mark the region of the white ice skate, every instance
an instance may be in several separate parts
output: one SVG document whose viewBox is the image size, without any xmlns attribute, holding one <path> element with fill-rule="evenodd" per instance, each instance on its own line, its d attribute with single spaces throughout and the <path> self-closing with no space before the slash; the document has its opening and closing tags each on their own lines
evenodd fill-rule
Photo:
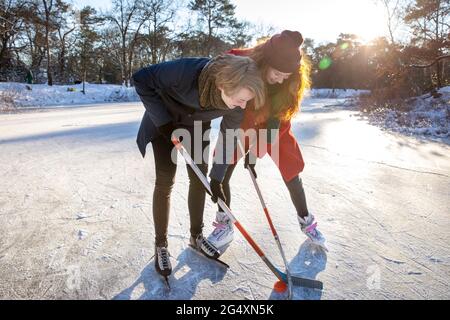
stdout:
<svg viewBox="0 0 450 320">
<path fill-rule="evenodd" d="M 219 210 L 216 214 L 216 221 L 212 222 L 215 227 L 214 231 L 208 236 L 208 240 L 215 246 L 218 248 L 221 248 L 232 242 L 234 235 L 233 223 L 231 221 L 225 213 Z"/>
<path fill-rule="evenodd" d="M 328 250 L 325 245 L 326 240 L 322 234 L 317 228 L 317 222 L 315 222 L 314 216 L 311 214 L 307 214 L 309 215 L 303 218 L 297 216 L 299 221 L 302 232 L 316 245 L 322 247 L 325 251 L 329 251 Z"/>
</svg>

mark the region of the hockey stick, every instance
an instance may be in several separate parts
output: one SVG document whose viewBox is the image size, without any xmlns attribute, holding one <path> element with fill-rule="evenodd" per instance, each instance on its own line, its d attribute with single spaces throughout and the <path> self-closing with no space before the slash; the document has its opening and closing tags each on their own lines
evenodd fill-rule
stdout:
<svg viewBox="0 0 450 320">
<path fill-rule="evenodd" d="M 236 218 L 223 200 L 219 198 L 218 203 L 236 227 L 268 267 L 278 279 L 286 283 L 288 283 L 287 275 L 274 266 L 272 262 L 267 258 L 261 249 Z M 172 141 L 176 148 L 181 154 L 187 163 L 193 170 L 206 189 L 211 193 L 210 187 L 206 177 L 200 170 L 179 140 L 176 137 L 172 137 Z M 316 289 L 323 289 L 323 283 L 317 280 L 291 276 L 293 286 L 294 285 Z"/>
<path fill-rule="evenodd" d="M 286 270 L 286 274 L 288 286 L 288 299 L 291 300 L 292 298 L 292 279 L 287 260 L 283 249 L 277 232 L 274 226 L 266 204 L 264 200 L 263 196 L 255 175 L 250 167 L 251 166 L 246 166 L 248 171 L 259 198 L 269 225 L 285 265 Z M 239 139 L 238 138 L 237 142 L 243 156 L 247 155 Z"/>
</svg>

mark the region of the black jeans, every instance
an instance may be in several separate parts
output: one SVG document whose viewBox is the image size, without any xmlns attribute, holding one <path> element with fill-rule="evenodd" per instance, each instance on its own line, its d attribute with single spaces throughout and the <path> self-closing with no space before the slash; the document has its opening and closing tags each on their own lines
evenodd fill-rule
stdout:
<svg viewBox="0 0 450 320">
<path fill-rule="evenodd" d="M 306 198 L 301 178 L 298 175 L 289 181 L 284 181 L 287 187 L 290 194 L 291 199 L 297 211 L 297 215 L 303 218 L 308 215 L 308 211 L 307 207 Z M 228 166 L 222 185 L 226 199 L 226 203 L 229 208 L 231 203 L 230 180 L 234 170 L 237 164 L 235 164 Z M 219 211 L 223 211 L 220 208 L 219 206 Z"/>
<path fill-rule="evenodd" d="M 153 215 L 155 230 L 155 242 L 156 246 L 168 246 L 167 238 L 170 208 L 170 202 L 171 194 L 175 180 L 177 165 L 172 160 L 171 154 L 174 147 L 172 143 L 161 135 L 152 142 L 156 173 L 156 178 L 153 196 Z M 203 225 L 203 216 L 206 193 L 205 189 L 193 170 L 187 165 L 189 180 L 188 203 L 190 222 L 190 233 L 194 237 L 202 233 Z M 204 175 L 206 176 L 208 169 L 208 163 L 203 161 L 197 163 L 197 165 Z M 191 133 L 191 147 L 186 149 L 194 150 L 194 144 L 195 138 L 193 135 L 193 128 L 187 128 Z M 202 134 L 210 128 L 210 123 L 208 122 L 202 124 Z M 209 147 L 209 141 L 202 141 L 202 151 Z M 173 160 L 177 160 L 175 156 Z"/>
</svg>

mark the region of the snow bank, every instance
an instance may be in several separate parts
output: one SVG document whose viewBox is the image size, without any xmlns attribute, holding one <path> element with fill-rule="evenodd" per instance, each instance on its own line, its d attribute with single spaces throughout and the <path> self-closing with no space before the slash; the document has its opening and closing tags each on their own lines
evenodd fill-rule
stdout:
<svg viewBox="0 0 450 320">
<path fill-rule="evenodd" d="M 108 102 L 136 102 L 140 100 L 133 87 L 127 87 L 118 85 L 98 84 L 86 83 L 86 94 L 82 94 L 83 85 L 59 85 L 49 86 L 45 84 L 37 84 L 29 85 L 22 83 L 0 83 L 0 97 L 4 97 L 0 104 L 12 104 L 16 107 L 29 107 L 64 106 L 90 104 Z M 341 89 L 312 89 L 307 96 L 310 98 L 348 98 L 355 97 L 363 93 L 369 92 L 365 90 Z"/>
<path fill-rule="evenodd" d="M 21 83 L 0 83 L 0 97 L 5 96 L 12 97 L 15 107 L 33 107 L 77 105 L 110 102 L 125 102 L 140 101 L 133 87 L 126 88 L 126 86 L 102 84 L 103 85 L 86 83 L 85 88 L 86 95 L 82 93 L 83 88 L 82 84 L 76 85 L 59 85 L 49 86 L 45 84 L 37 84 L 29 85 Z M 3 104 L 5 100 L 0 103 Z"/>
<path fill-rule="evenodd" d="M 448 142 L 450 127 L 449 129 L 450 109 L 450 85 L 439 90 L 440 97 L 435 98 L 428 94 L 409 99 L 406 106 L 404 106 L 400 109 L 390 108 L 378 108 L 369 112 L 368 115 L 370 123 L 384 128 L 385 129 L 404 134 L 411 135 L 422 136 L 438 140 L 444 142 Z"/>
<path fill-rule="evenodd" d="M 356 97 L 362 94 L 367 94 L 371 92 L 368 90 L 345 89 L 312 89 L 308 95 L 312 98 L 331 98 L 336 99 L 347 98 L 351 98 Z"/>
<path fill-rule="evenodd" d="M 29 85 L 22 83 L 0 83 L 0 109 L 6 109 L 36 107 L 63 107 L 73 105 L 83 105 L 110 102 L 136 102 L 140 100 L 133 87 L 107 84 L 94 84 L 86 83 L 85 89 L 86 94 L 82 93 L 82 84 L 76 85 L 59 85 L 49 86 L 45 84 L 37 84 Z M 410 99 L 407 107 L 400 110 L 389 108 L 381 108 L 369 111 L 369 119 L 372 124 L 405 134 L 429 136 L 439 138 L 449 138 L 450 99 L 450 86 L 442 88 L 439 92 L 442 96 L 438 98 L 433 98 L 429 94 Z M 369 90 L 341 89 L 312 89 L 306 96 L 311 99 L 344 99 L 351 104 L 360 95 L 369 93 Z"/>
</svg>

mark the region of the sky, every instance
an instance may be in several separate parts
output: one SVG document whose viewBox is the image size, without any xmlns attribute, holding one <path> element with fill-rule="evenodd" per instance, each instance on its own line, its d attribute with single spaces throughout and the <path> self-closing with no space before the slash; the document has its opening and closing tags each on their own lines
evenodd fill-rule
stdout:
<svg viewBox="0 0 450 320">
<path fill-rule="evenodd" d="M 316 44 L 336 41 L 340 33 L 350 33 L 359 35 L 362 41 L 369 41 L 375 37 L 387 35 L 385 13 L 382 6 L 374 0 L 230 0 L 236 7 L 236 15 L 239 19 L 243 19 L 255 23 L 260 23 L 273 26 L 276 32 L 287 29 L 300 31 L 305 38 L 312 38 Z M 96 0 L 94 6 L 98 8 L 106 9 L 111 7 L 111 0 Z M 86 5 L 92 5 L 93 0 L 73 0 L 74 4 L 79 7 Z"/>
</svg>

